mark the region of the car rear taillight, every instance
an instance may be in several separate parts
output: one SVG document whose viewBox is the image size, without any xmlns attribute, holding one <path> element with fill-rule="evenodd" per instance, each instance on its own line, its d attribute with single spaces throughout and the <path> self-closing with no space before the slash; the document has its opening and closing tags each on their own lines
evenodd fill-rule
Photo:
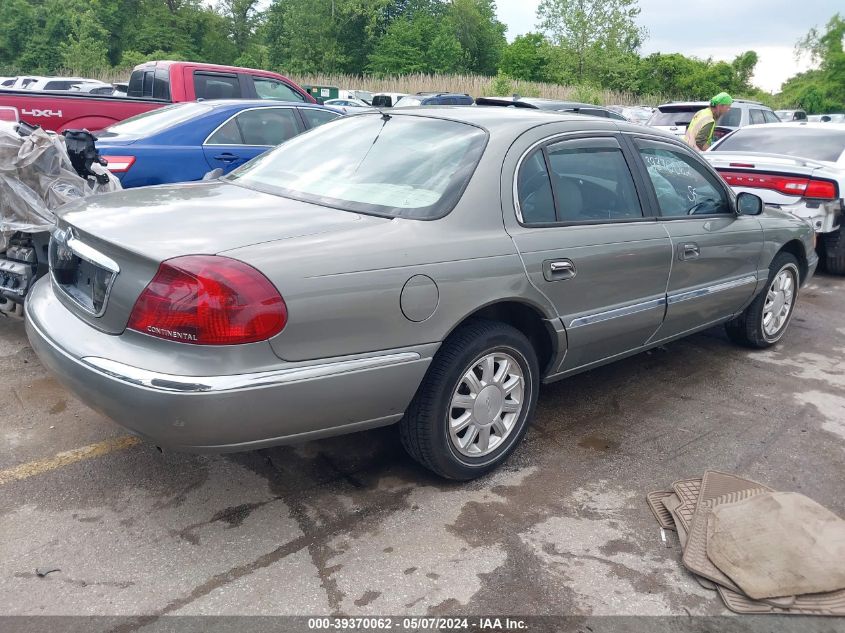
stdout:
<svg viewBox="0 0 845 633">
<path fill-rule="evenodd" d="M 135 302 L 127 328 L 155 337 L 202 345 L 230 345 L 263 341 L 281 332 L 287 321 L 287 308 L 281 295 L 269 280 L 256 269 L 240 261 L 221 256 L 193 255 L 167 260 L 161 264 L 155 276 Z"/>
<path fill-rule="evenodd" d="M 768 174 L 755 172 L 728 171 L 718 170 L 723 179 L 731 186 L 774 190 L 786 195 L 792 195 L 807 198 L 827 200 L 835 200 L 838 194 L 838 189 L 836 183 L 832 181 L 796 176 Z"/>
<path fill-rule="evenodd" d="M 136 156 L 117 156 L 105 155 L 101 157 L 107 161 L 107 169 L 113 173 L 125 173 L 130 169 L 136 160 Z"/>
<path fill-rule="evenodd" d="M 4 121 L 17 123 L 19 120 L 19 112 L 17 108 L 10 106 L 0 106 L 0 121 Z"/>
</svg>

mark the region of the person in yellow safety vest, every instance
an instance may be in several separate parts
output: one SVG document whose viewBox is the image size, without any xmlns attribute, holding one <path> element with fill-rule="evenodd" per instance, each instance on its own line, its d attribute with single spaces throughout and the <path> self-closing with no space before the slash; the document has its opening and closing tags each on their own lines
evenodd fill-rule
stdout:
<svg viewBox="0 0 845 633">
<path fill-rule="evenodd" d="M 688 126 L 684 139 L 688 145 L 701 151 L 707 150 L 711 144 L 716 123 L 719 118 L 728 112 L 733 101 L 732 97 L 724 91 L 711 99 L 709 107 L 702 109 L 694 115 Z"/>
</svg>

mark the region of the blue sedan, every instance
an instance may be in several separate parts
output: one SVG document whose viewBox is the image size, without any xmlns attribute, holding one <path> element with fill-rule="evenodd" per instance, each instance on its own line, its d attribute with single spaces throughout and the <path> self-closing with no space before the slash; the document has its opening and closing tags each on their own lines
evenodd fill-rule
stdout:
<svg viewBox="0 0 845 633">
<path fill-rule="evenodd" d="M 297 102 L 277 102 L 262 100 L 222 100 L 181 103 L 144 113 L 113 125 L 100 133 L 96 146 L 109 168 L 120 180 L 124 188 L 188 181 L 200 180 L 210 171 L 220 167 L 226 173 L 277 145 L 303 132 L 341 116 L 341 112 L 325 107 Z"/>
</svg>

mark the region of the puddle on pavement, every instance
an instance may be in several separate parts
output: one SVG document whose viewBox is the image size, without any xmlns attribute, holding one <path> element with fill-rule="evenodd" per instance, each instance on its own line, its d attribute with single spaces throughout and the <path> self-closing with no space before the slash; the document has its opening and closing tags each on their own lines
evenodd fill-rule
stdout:
<svg viewBox="0 0 845 633">
<path fill-rule="evenodd" d="M 620 443 L 595 435 L 589 435 L 579 440 L 578 444 L 580 447 L 600 451 L 610 451 L 618 449 Z"/>
</svg>

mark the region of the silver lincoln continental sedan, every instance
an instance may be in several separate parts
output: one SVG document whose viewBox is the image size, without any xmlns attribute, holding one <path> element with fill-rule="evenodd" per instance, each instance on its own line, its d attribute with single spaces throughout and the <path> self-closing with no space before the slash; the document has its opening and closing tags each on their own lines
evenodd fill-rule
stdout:
<svg viewBox="0 0 845 633">
<path fill-rule="evenodd" d="M 812 229 L 795 217 L 763 208 L 759 197 L 733 193 L 705 161 L 673 137 L 643 127 L 588 116 L 489 107 L 370 112 L 344 117 L 289 141 L 220 180 L 131 190 L 87 199 L 64 210 L 50 244 L 51 274 L 35 284 L 26 307 L 28 336 L 42 360 L 83 401 L 156 445 L 177 450 L 218 452 L 246 450 L 398 423 L 402 442 L 414 459 L 446 478 L 471 479 L 505 461 L 525 433 L 536 404 L 540 382 L 554 381 L 724 322 L 733 341 L 758 349 L 774 344 L 785 335 L 800 287 L 817 268 Z"/>
</svg>

